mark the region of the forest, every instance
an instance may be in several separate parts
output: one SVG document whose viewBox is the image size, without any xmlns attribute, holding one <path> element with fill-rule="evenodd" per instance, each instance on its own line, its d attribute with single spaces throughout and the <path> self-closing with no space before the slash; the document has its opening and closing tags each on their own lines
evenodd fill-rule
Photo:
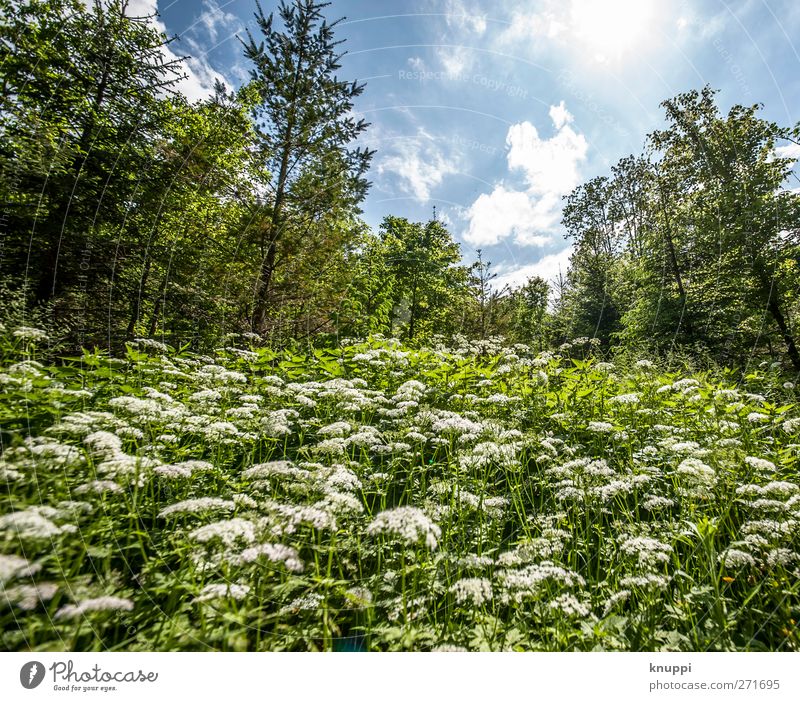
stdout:
<svg viewBox="0 0 800 701">
<path fill-rule="evenodd" d="M 568 267 L 555 281 L 533 276 L 518 288 L 500 287 L 483 251 L 466 251 L 443 220 L 413 221 L 397 212 L 373 230 L 362 218 L 374 152 L 362 144 L 370 125 L 356 111 L 366 84 L 341 79 L 342 48 L 327 2 L 287 0 L 273 16 L 256 5 L 253 29 L 240 38 L 251 75 L 234 90 L 218 82 L 211 97 L 191 102 L 179 91 L 185 63 L 163 51 L 171 42 L 148 17 L 133 16 L 126 0 L 0 0 L 0 625 L 0 649 L 17 650 L 797 650 L 800 613 L 800 414 L 796 385 L 800 367 L 800 192 L 786 146 L 800 144 L 800 127 L 765 120 L 759 104 L 720 109 L 717 91 L 707 85 L 667 98 L 643 148 L 573 190 L 564 200 L 562 224 L 573 249 Z"/>
</svg>

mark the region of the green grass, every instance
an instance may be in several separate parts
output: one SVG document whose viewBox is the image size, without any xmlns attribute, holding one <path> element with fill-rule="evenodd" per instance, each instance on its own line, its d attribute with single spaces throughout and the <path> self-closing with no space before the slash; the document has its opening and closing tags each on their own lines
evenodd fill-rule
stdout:
<svg viewBox="0 0 800 701">
<path fill-rule="evenodd" d="M 141 343 L 120 360 L 92 353 L 51 366 L 38 365 L 34 334 L 8 332 L 0 358 L 2 452 L 0 483 L 0 648 L 12 650 L 430 650 L 798 650 L 800 482 L 797 475 L 800 426 L 794 388 L 771 366 L 758 367 L 734 386 L 726 373 L 689 376 L 662 371 L 646 361 L 612 365 L 591 359 L 591 344 L 580 341 L 551 355 L 493 343 L 414 352 L 382 338 L 300 356 L 266 350 L 219 349 L 212 359 Z"/>
</svg>

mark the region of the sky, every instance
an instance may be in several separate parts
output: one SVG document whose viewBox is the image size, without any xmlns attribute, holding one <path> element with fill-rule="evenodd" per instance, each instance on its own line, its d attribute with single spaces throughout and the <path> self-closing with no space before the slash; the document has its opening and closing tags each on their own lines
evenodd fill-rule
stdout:
<svg viewBox="0 0 800 701">
<path fill-rule="evenodd" d="M 345 41 L 340 77 L 367 82 L 354 108 L 372 124 L 363 141 L 377 150 L 370 173 L 372 186 L 363 207 L 365 220 L 376 230 L 386 214 L 427 222 L 435 211 L 461 245 L 465 260 L 472 261 L 478 248 L 498 276 L 494 284 L 517 286 L 533 274 L 552 279 L 567 268 L 570 248 L 559 221 L 563 196 L 585 180 L 607 173 L 621 157 L 642 152 L 646 134 L 664 125 L 661 101 L 707 84 L 719 90 L 718 101 L 724 111 L 734 104 L 763 104 L 763 116 L 785 127 L 800 122 L 800 1 L 784 0 L 334 0 L 324 12 L 330 21 L 344 16 L 335 35 Z M 131 0 L 143 12 L 157 8 L 162 29 L 178 38 L 170 45 L 176 54 L 190 56 L 183 90 L 192 100 L 204 97 L 217 77 L 233 87 L 247 79 L 249 69 L 237 39 L 254 27 L 255 0 Z M 274 10 L 278 2 L 263 0 L 264 12 Z M 800 157 L 800 149 L 788 146 L 786 152 Z"/>
</svg>

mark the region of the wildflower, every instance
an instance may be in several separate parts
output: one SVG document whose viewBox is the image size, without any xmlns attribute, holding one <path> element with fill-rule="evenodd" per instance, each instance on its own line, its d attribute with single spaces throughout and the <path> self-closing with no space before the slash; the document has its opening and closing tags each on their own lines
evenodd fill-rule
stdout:
<svg viewBox="0 0 800 701">
<path fill-rule="evenodd" d="M 319 609 L 324 600 L 323 596 L 313 592 L 297 598 L 281 609 L 281 613 L 297 613 L 301 611 L 314 611 Z"/>
<path fill-rule="evenodd" d="M 29 611 L 33 610 L 41 603 L 51 600 L 58 590 L 58 585 L 52 582 L 43 582 L 34 584 L 21 584 L 5 589 L 4 594 L 6 601 L 15 605 L 24 611 Z"/>
<path fill-rule="evenodd" d="M 744 460 L 746 464 L 756 470 L 767 472 L 775 472 L 777 468 L 775 464 L 765 459 L 751 456 L 747 456 Z"/>
<path fill-rule="evenodd" d="M 598 433 L 611 433 L 614 429 L 613 424 L 607 422 L 597 421 L 590 421 L 587 426 L 587 430 Z"/>
<path fill-rule="evenodd" d="M 605 617 L 620 604 L 623 603 L 629 599 L 631 595 L 631 590 L 623 589 L 611 595 L 606 601 L 603 611 L 603 617 Z"/>
<path fill-rule="evenodd" d="M 190 538 L 200 543 L 208 543 L 217 541 L 230 548 L 238 541 L 243 541 L 251 544 L 255 539 L 255 523 L 238 517 L 232 519 L 222 520 L 200 527 L 189 534 Z"/>
<path fill-rule="evenodd" d="M 235 502 L 215 497 L 199 497 L 178 502 L 166 507 L 159 512 L 158 517 L 165 518 L 174 514 L 185 514 L 198 513 L 210 511 L 222 510 L 232 511 L 235 507 Z"/>
<path fill-rule="evenodd" d="M 304 571 L 304 564 L 298 554 L 297 550 L 288 546 L 281 544 L 264 543 L 245 549 L 234 558 L 236 562 L 243 563 L 250 563 L 255 562 L 262 558 L 278 564 L 283 564 L 287 570 L 298 573 Z"/>
<path fill-rule="evenodd" d="M 649 589 L 662 590 L 666 589 L 669 584 L 669 579 L 667 576 L 653 573 L 644 573 L 646 574 L 623 577 L 620 581 L 620 585 L 624 588 L 629 589 Z"/>
<path fill-rule="evenodd" d="M 748 422 L 753 423 L 757 423 L 769 420 L 769 416 L 765 414 L 758 412 L 751 412 L 746 417 Z"/>
<path fill-rule="evenodd" d="M 450 592 L 454 594 L 456 602 L 460 604 L 469 602 L 476 606 L 480 606 L 492 600 L 492 586 L 489 580 L 482 578 L 463 578 L 454 583 L 450 588 Z"/>
<path fill-rule="evenodd" d="M 388 534 L 396 536 L 410 545 L 423 544 L 433 551 L 437 546 L 438 540 L 441 535 L 441 529 L 424 514 L 420 509 L 409 506 L 402 506 L 379 513 L 367 528 L 367 535 Z"/>
<path fill-rule="evenodd" d="M 639 564 L 652 566 L 669 562 L 670 556 L 673 550 L 671 546 L 655 539 L 644 537 L 634 537 L 622 540 L 619 545 L 621 551 L 627 555 L 636 558 Z"/>
<path fill-rule="evenodd" d="M 43 342 L 48 340 L 49 338 L 48 334 L 44 330 L 33 327 L 21 326 L 14 330 L 13 335 L 15 338 L 19 338 L 25 341 L 34 342 Z"/>
<path fill-rule="evenodd" d="M 40 507 L 30 507 L 25 510 L 13 512 L 0 516 L 0 531 L 6 531 L 21 539 L 29 539 L 34 540 L 51 538 L 66 533 L 71 533 L 78 529 L 72 525 L 57 525 L 39 511 Z"/>
<path fill-rule="evenodd" d="M 0 585 L 17 578 L 22 577 L 29 577 L 36 573 L 41 569 L 41 565 L 29 563 L 25 558 L 14 555 L 4 555 L 0 554 Z"/>
<path fill-rule="evenodd" d="M 561 612 L 570 617 L 587 618 L 591 617 L 591 608 L 572 595 L 568 594 L 563 594 L 548 603 L 548 608 Z"/>
<path fill-rule="evenodd" d="M 373 599 L 372 594 L 369 590 L 363 587 L 353 587 L 345 590 L 345 602 L 349 607 L 358 608 L 365 608 L 371 605 Z"/>
<path fill-rule="evenodd" d="M 317 430 L 318 435 L 342 437 L 346 436 L 352 432 L 352 427 L 348 422 L 338 421 L 323 427 Z"/>
<path fill-rule="evenodd" d="M 100 494 L 105 493 L 118 493 L 123 491 L 122 487 L 117 483 L 112 480 L 94 480 L 78 486 L 73 490 L 75 494 L 83 494 L 92 492 Z"/>
<path fill-rule="evenodd" d="M 624 404 L 629 405 L 638 404 L 640 400 L 639 394 L 634 393 L 630 393 L 628 394 L 624 394 L 612 397 L 608 401 L 611 403 Z"/>
<path fill-rule="evenodd" d="M 250 587 L 246 585 L 222 583 L 215 583 L 204 586 L 197 598 L 195 597 L 194 602 L 198 603 L 220 599 L 229 598 L 235 600 L 241 600 L 245 598 L 250 591 Z"/>
<path fill-rule="evenodd" d="M 684 478 L 688 483 L 697 487 L 713 487 L 716 483 L 716 474 L 711 467 L 696 458 L 686 458 L 678 466 L 676 473 Z"/>
<path fill-rule="evenodd" d="M 724 564 L 728 568 L 732 569 L 755 565 L 755 560 L 749 553 L 733 548 L 729 548 L 718 556 L 718 560 Z"/>
<path fill-rule="evenodd" d="M 95 598 L 87 599 L 75 605 L 65 605 L 56 612 L 55 619 L 70 619 L 79 617 L 87 613 L 97 612 L 120 611 L 133 611 L 134 605 L 131 600 L 124 598 L 112 596 L 104 596 Z"/>
</svg>

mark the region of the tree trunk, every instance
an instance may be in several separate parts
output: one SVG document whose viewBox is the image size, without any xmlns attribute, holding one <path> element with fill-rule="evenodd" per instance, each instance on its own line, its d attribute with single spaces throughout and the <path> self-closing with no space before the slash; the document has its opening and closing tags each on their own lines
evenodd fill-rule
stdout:
<svg viewBox="0 0 800 701">
<path fill-rule="evenodd" d="M 790 359 L 795 370 L 800 371 L 800 354 L 798 351 L 795 340 L 789 328 L 785 318 L 781 310 L 774 290 L 774 286 L 771 286 L 768 304 L 768 309 L 776 323 L 787 346 L 787 352 Z"/>
</svg>

